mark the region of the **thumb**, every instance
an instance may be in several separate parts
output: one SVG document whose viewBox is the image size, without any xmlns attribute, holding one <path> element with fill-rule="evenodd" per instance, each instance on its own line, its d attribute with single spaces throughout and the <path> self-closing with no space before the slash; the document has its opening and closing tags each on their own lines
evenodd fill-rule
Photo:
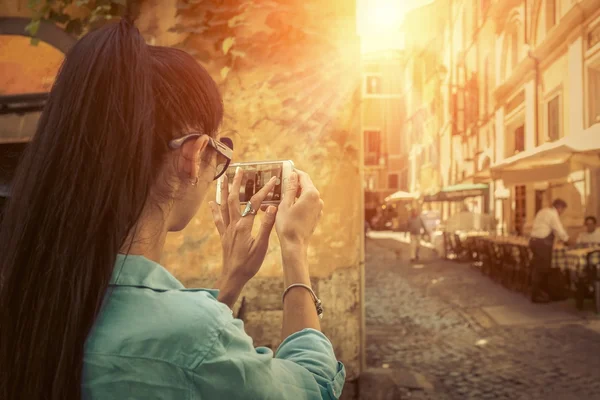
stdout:
<svg viewBox="0 0 600 400">
<path fill-rule="evenodd" d="M 276 219 L 277 208 L 274 206 L 269 206 L 266 212 L 263 216 L 260 228 L 258 233 L 256 242 L 258 247 L 267 247 L 268 245 L 270 235 Z"/>
<path fill-rule="evenodd" d="M 280 205 L 284 208 L 290 208 L 294 204 L 298 190 L 299 181 L 298 178 L 298 174 L 293 171 L 288 179 L 287 185 L 284 191 L 282 200 Z"/>
</svg>

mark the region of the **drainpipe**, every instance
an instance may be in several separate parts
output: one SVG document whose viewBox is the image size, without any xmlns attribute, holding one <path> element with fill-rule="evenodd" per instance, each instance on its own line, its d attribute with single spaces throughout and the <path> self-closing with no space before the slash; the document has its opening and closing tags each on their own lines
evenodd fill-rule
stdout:
<svg viewBox="0 0 600 400">
<path fill-rule="evenodd" d="M 532 46 L 529 39 L 528 30 L 528 12 L 527 1 L 524 1 L 524 12 L 525 16 L 524 21 L 525 36 L 524 34 L 525 41 L 525 45 L 528 46 L 528 52 L 527 56 L 533 60 L 534 64 L 535 84 L 534 95 L 534 99 L 535 129 L 534 128 L 535 135 L 534 142 L 536 147 L 540 144 L 539 127 L 540 123 L 539 118 L 539 94 L 540 72 L 540 60 L 534 55 L 532 50 Z"/>
<path fill-rule="evenodd" d="M 449 53 L 450 54 L 449 61 L 449 80 L 448 91 L 449 89 L 448 98 L 448 105 L 452 105 L 452 87 L 454 80 L 454 42 L 453 1 L 449 0 L 449 41 L 450 39 L 449 48 L 450 48 Z M 448 175 L 448 183 L 450 186 L 453 182 L 454 166 L 453 144 L 454 126 L 454 114 L 450 111 L 451 130 L 450 133 L 450 152 L 449 156 L 450 168 Z"/>
</svg>

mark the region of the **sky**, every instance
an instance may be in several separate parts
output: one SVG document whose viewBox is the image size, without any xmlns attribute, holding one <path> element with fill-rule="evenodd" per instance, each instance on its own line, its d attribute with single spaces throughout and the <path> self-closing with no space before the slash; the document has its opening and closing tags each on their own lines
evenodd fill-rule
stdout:
<svg viewBox="0 0 600 400">
<path fill-rule="evenodd" d="M 404 36 L 401 31 L 401 27 L 405 14 L 410 10 L 430 3 L 434 0 L 357 0 L 357 31 L 361 38 L 362 52 L 367 53 L 392 49 L 404 49 Z"/>
</svg>

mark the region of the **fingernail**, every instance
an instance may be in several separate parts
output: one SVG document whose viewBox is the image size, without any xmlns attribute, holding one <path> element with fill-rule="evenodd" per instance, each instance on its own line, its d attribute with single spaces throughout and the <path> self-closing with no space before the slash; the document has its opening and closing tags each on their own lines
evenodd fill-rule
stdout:
<svg viewBox="0 0 600 400">
<path fill-rule="evenodd" d="M 269 206 L 267 209 L 267 214 L 275 214 L 275 213 L 277 209 L 275 206 Z"/>
<path fill-rule="evenodd" d="M 269 183 L 272 183 L 276 181 L 277 177 L 273 176 L 269 181 Z"/>
<path fill-rule="evenodd" d="M 239 173 L 241 169 L 240 167 L 236 167 L 235 175 L 238 176 Z"/>
</svg>

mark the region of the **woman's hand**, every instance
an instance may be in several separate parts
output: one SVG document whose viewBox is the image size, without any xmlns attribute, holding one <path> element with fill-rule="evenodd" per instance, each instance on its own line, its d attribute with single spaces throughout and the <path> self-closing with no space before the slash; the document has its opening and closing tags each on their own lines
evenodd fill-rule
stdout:
<svg viewBox="0 0 600 400">
<path fill-rule="evenodd" d="M 281 204 L 280 204 L 275 226 L 282 246 L 282 250 L 289 247 L 305 249 L 321 217 L 324 203 L 321 199 L 319 194 L 308 174 L 301 171 L 295 171 L 290 177 L 289 182 L 285 190 Z"/>
<path fill-rule="evenodd" d="M 275 225 L 281 243 L 284 287 L 289 289 L 292 284 L 311 286 L 307 253 L 308 245 L 322 213 L 323 203 L 317 190 L 308 175 L 298 170 L 290 178 L 284 193 L 278 212 Z M 320 323 L 315 304 L 309 291 L 301 287 L 294 287 L 286 293 L 283 310 L 282 337 L 285 338 L 294 333 L 306 328 L 320 330 Z"/>
<path fill-rule="evenodd" d="M 226 176 L 221 187 L 221 199 L 228 199 L 222 202 L 220 208 L 214 202 L 210 203 L 214 221 L 221 238 L 223 253 L 223 273 L 216 286 L 220 289 L 219 300 L 232 308 L 245 284 L 257 273 L 262 265 L 268 249 L 269 239 L 275 220 L 277 208 L 273 206 L 268 207 L 262 219 L 261 227 L 256 237 L 252 237 L 252 228 L 254 223 L 255 215 L 251 214 L 242 217 L 240 210 L 239 194 L 243 174 L 239 169 L 235 175 L 230 194 Z M 273 177 L 264 187 L 251 198 L 250 202 L 254 210 L 260 210 L 265 197 L 275 188 L 277 178 Z"/>
<path fill-rule="evenodd" d="M 291 175 L 283 196 L 278 212 L 275 225 L 281 244 L 284 284 L 286 287 L 295 283 L 310 285 L 310 280 L 307 255 L 309 241 L 322 214 L 323 203 L 317 190 L 308 175 L 300 170 Z"/>
</svg>

